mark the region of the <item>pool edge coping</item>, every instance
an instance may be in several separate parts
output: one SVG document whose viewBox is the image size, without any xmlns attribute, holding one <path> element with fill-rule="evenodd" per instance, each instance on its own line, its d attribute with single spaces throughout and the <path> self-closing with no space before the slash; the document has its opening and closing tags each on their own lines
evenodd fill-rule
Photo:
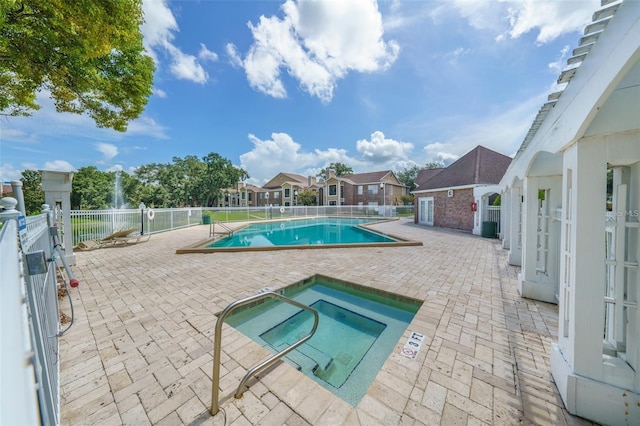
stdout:
<svg viewBox="0 0 640 426">
<path fill-rule="evenodd" d="M 373 233 L 397 240 L 393 242 L 338 244 L 308 245 L 257 246 L 255 247 L 202 247 L 215 241 L 217 237 L 208 238 L 182 248 L 176 249 L 176 254 L 185 254 L 198 253 L 205 254 L 221 252 L 244 252 L 286 250 L 328 249 L 333 248 L 355 248 L 378 247 L 393 247 L 416 246 L 423 246 L 423 242 L 410 240 L 391 234 L 386 234 L 369 227 L 373 225 L 387 222 L 400 220 L 397 218 L 384 218 L 373 222 L 357 225 Z M 237 228 L 234 232 L 256 223 L 264 223 L 263 222 L 251 222 Z M 310 219 L 305 217 L 288 220 L 297 220 Z M 268 221 L 275 223 L 284 221 L 280 220 Z M 331 216 L 318 216 L 321 217 L 333 217 Z"/>
</svg>

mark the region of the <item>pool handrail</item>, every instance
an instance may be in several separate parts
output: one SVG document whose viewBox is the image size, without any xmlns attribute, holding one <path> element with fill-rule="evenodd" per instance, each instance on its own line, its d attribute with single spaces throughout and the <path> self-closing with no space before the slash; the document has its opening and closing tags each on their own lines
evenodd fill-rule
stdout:
<svg viewBox="0 0 640 426">
<path fill-rule="evenodd" d="M 223 223 L 219 221 L 214 220 L 210 223 L 209 238 L 213 237 L 217 234 L 233 236 L 234 230 Z M 215 229 L 215 225 L 217 224 L 221 226 L 225 231 L 221 232 L 216 232 Z"/>
<path fill-rule="evenodd" d="M 221 340 L 222 326 L 227 316 L 237 308 L 241 307 L 256 301 L 272 297 L 310 312 L 314 315 L 314 323 L 312 329 L 307 335 L 285 349 L 275 354 L 254 366 L 249 370 L 241 381 L 234 395 L 235 398 L 241 398 L 245 390 L 245 386 L 248 380 L 271 366 L 282 357 L 296 348 L 311 338 L 317 330 L 319 319 L 318 313 L 315 309 L 275 292 L 269 291 L 238 300 L 228 305 L 221 313 L 218 317 L 215 327 L 212 384 L 212 400 L 210 412 L 212 416 L 216 415 L 220 410 L 218 396 L 219 398 L 220 364 Z"/>
</svg>

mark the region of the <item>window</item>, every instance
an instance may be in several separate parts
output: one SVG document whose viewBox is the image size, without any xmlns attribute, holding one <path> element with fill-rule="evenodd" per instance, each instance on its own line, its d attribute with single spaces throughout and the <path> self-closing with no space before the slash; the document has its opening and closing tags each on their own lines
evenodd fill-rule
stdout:
<svg viewBox="0 0 640 426">
<path fill-rule="evenodd" d="M 284 196 L 285 198 L 289 198 L 290 196 L 290 190 L 289 188 L 285 188 L 284 191 Z"/>
<path fill-rule="evenodd" d="M 252 193 L 248 193 L 248 201 L 252 201 Z M 242 197 L 244 200 L 244 194 L 243 192 L 243 197 Z"/>
<path fill-rule="evenodd" d="M 363 195 L 363 187 L 362 185 L 358 185 L 358 195 Z"/>
<path fill-rule="evenodd" d="M 330 206 L 334 206 L 338 204 L 337 203 L 334 199 L 334 201 L 330 201 L 329 204 Z"/>
<path fill-rule="evenodd" d="M 241 193 L 241 197 L 244 201 L 245 198 L 245 194 L 247 193 L 243 192 Z"/>
<path fill-rule="evenodd" d="M 344 185 L 341 185 L 340 188 L 340 198 L 344 198 Z"/>
<path fill-rule="evenodd" d="M 367 187 L 368 195 L 377 195 L 378 193 L 378 185 L 374 184 L 375 185 L 368 185 Z"/>
<path fill-rule="evenodd" d="M 280 193 L 279 191 L 275 191 L 273 194 L 273 198 L 275 199 L 279 199 Z"/>
<path fill-rule="evenodd" d="M 335 196 L 336 194 L 337 196 L 337 185 L 333 184 L 335 185 L 329 185 L 329 195 Z"/>
</svg>

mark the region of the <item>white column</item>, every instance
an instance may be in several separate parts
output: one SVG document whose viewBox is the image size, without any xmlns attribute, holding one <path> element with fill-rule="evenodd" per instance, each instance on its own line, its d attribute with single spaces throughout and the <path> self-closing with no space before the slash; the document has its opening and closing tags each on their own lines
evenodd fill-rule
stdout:
<svg viewBox="0 0 640 426">
<path fill-rule="evenodd" d="M 512 265 L 518 266 L 522 265 L 522 235 L 521 224 L 522 194 L 521 187 L 512 187 L 511 192 L 510 200 L 511 198 L 510 219 L 510 237 L 508 262 Z"/>
<path fill-rule="evenodd" d="M 75 265 L 75 256 L 73 252 L 73 237 L 70 216 L 70 194 L 72 186 L 73 172 L 69 172 L 49 171 L 41 170 L 42 188 L 45 194 L 45 203 L 49 205 L 53 210 L 58 206 L 62 211 L 62 226 L 59 230 L 61 241 L 64 246 L 65 258 L 69 265 Z"/>
<path fill-rule="evenodd" d="M 564 153 L 563 210 L 561 248 L 559 319 L 559 331 L 558 344 L 552 344 L 551 365 L 552 375 L 567 409 L 571 413 L 605 424 L 640 424 L 640 394 L 633 392 L 635 373 L 620 357 L 610 357 L 603 354 L 605 258 L 605 216 L 607 153 L 607 143 L 601 140 L 579 142 Z"/>
<path fill-rule="evenodd" d="M 518 278 L 518 290 L 521 296 L 536 299 L 536 297 L 532 297 L 535 293 L 536 267 L 536 263 L 537 210 L 538 184 L 538 177 L 526 177 L 523 183 L 523 192 L 524 202 L 522 205 L 522 268 Z"/>
<path fill-rule="evenodd" d="M 511 217 L 512 201 L 511 190 L 508 190 L 501 193 L 501 208 L 500 217 L 501 223 L 500 227 L 501 231 L 502 245 L 504 249 L 510 249 L 510 243 L 511 227 L 510 229 Z"/>
</svg>

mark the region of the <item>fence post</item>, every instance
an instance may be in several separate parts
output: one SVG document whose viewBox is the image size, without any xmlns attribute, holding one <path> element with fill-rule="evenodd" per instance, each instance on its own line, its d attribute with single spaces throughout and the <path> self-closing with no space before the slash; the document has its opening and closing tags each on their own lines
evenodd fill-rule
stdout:
<svg viewBox="0 0 640 426">
<path fill-rule="evenodd" d="M 0 223 L 10 219 L 15 219 L 22 214 L 20 211 L 16 209 L 18 202 L 15 198 L 11 197 L 3 197 L 0 201 L 0 205 L 4 208 L 0 212 Z"/>
</svg>

